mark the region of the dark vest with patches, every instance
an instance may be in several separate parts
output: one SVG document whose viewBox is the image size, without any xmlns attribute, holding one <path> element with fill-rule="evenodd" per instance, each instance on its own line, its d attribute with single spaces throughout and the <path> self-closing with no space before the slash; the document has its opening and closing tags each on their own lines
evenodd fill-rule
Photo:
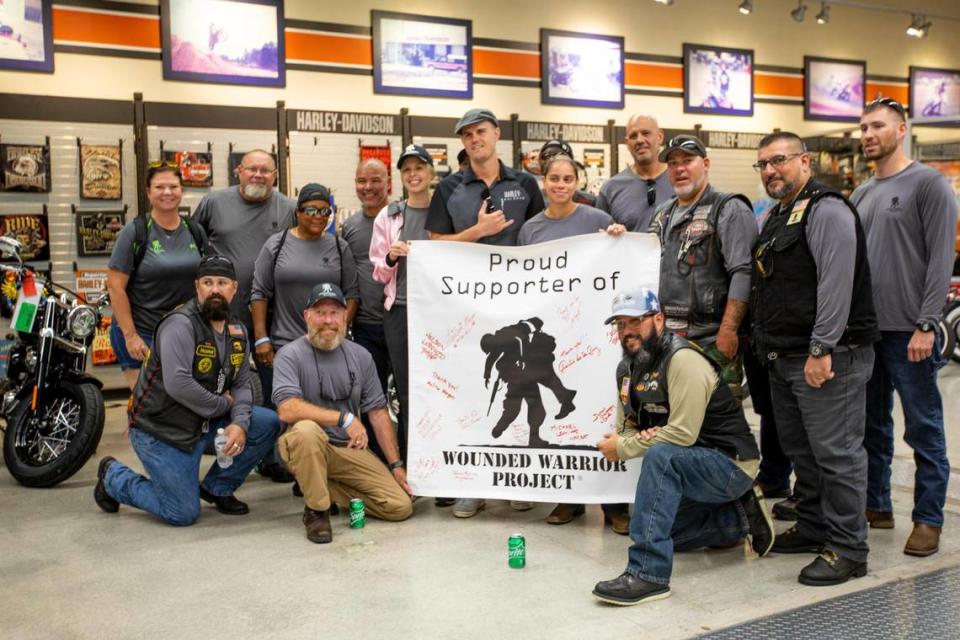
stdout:
<svg viewBox="0 0 960 640">
<path fill-rule="evenodd" d="M 197 414 L 171 397 L 164 385 L 160 355 L 159 329 L 165 320 L 175 314 L 187 316 L 190 320 L 196 345 L 191 369 L 194 380 L 207 391 L 219 395 L 232 387 L 247 353 L 247 338 L 237 319 L 231 317 L 226 324 L 225 346 L 229 353 L 225 367 L 221 365 L 223 354 L 218 351 L 212 327 L 201 316 L 198 301 L 194 298 L 164 316 L 155 328 L 153 345 L 143 366 L 132 396 L 129 412 L 129 423 L 158 439 L 184 451 L 191 451 L 207 427 L 208 419 Z"/>
<path fill-rule="evenodd" d="M 682 349 L 693 349 L 708 361 L 719 375 L 720 367 L 704 354 L 698 345 L 666 331 L 662 337 L 662 353 L 659 361 L 644 369 L 631 366 L 631 361 L 625 358 L 617 368 L 617 379 L 620 386 L 620 397 L 626 418 L 636 421 L 638 430 L 667 424 L 670 411 L 670 404 L 668 384 L 668 369 L 673 356 Z M 759 460 L 759 449 L 746 421 L 742 408 L 729 389 L 728 385 L 718 384 L 711 395 L 697 439 L 693 446 L 703 447 L 718 450 L 734 460 Z"/>
<path fill-rule="evenodd" d="M 838 345 L 865 345 L 875 343 L 880 336 L 873 304 L 869 266 L 866 254 L 865 236 L 855 207 L 843 195 L 811 178 L 790 207 L 778 206 L 771 211 L 760 234 L 754 253 L 751 294 L 754 346 L 761 360 L 775 359 L 780 354 L 807 354 L 817 315 L 817 267 L 807 241 L 806 226 L 816 204 L 825 197 L 835 198 L 843 202 L 855 218 L 856 240 L 856 258 L 850 310 L 845 330 Z"/>
<path fill-rule="evenodd" d="M 692 339 L 711 338 L 717 334 L 725 310 L 730 281 L 721 252 L 718 221 L 722 207 L 736 198 L 752 209 L 750 201 L 744 195 L 717 192 L 709 185 L 700 200 L 684 214 L 670 230 L 670 222 L 678 206 L 678 199 L 674 197 L 665 203 L 657 212 L 651 228 L 659 237 L 662 249 L 660 267 L 659 297 L 668 330 Z"/>
</svg>

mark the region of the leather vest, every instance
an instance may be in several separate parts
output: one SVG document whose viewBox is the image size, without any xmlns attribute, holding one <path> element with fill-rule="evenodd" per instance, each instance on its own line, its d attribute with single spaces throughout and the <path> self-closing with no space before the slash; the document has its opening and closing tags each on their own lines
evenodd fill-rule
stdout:
<svg viewBox="0 0 960 640">
<path fill-rule="evenodd" d="M 618 367 L 617 376 L 625 417 L 636 421 L 638 430 L 667 424 L 670 411 L 668 380 L 668 369 L 673 355 L 682 349 L 693 349 L 707 360 L 719 375 L 720 366 L 705 355 L 699 345 L 666 331 L 661 338 L 662 348 L 660 360 L 645 368 L 632 367 L 630 359 L 624 359 Z M 693 446 L 715 449 L 736 460 L 753 460 L 759 458 L 759 449 L 746 421 L 742 408 L 726 384 L 718 384 L 711 395 L 697 439 Z"/>
<path fill-rule="evenodd" d="M 246 334 L 236 318 L 230 318 L 226 325 L 225 347 L 230 352 L 225 365 L 220 364 L 225 360 L 218 349 L 212 327 L 201 316 L 198 302 L 195 298 L 165 315 L 155 328 L 153 345 L 144 363 L 132 396 L 129 412 L 129 424 L 183 451 L 190 451 L 207 428 L 208 419 L 197 414 L 171 397 L 166 388 L 162 370 L 159 330 L 165 320 L 175 314 L 186 315 L 192 324 L 195 347 L 191 370 L 194 380 L 207 391 L 219 395 L 232 386 L 248 352 Z"/>
<path fill-rule="evenodd" d="M 807 241 L 806 226 L 816 204 L 826 196 L 841 200 L 855 218 L 856 240 L 856 258 L 850 310 L 845 330 L 838 345 L 865 345 L 875 343 L 880 336 L 873 304 L 869 266 L 866 254 L 865 236 L 855 206 L 840 193 L 811 178 L 789 208 L 779 205 L 772 210 L 766 220 L 754 251 L 751 293 L 751 310 L 753 325 L 754 348 L 762 361 L 774 359 L 782 354 L 807 354 L 817 315 L 817 267 Z"/>
<path fill-rule="evenodd" d="M 721 193 L 708 186 L 700 200 L 686 211 L 671 229 L 671 221 L 678 206 L 678 199 L 674 197 L 665 203 L 657 212 L 651 228 L 659 237 L 662 249 L 660 267 L 659 297 L 667 329 L 679 335 L 693 339 L 713 338 L 719 329 L 725 309 L 730 282 L 721 251 L 718 224 L 720 213 L 724 206 L 736 198 L 752 209 L 752 205 L 746 197 L 740 194 Z"/>
</svg>

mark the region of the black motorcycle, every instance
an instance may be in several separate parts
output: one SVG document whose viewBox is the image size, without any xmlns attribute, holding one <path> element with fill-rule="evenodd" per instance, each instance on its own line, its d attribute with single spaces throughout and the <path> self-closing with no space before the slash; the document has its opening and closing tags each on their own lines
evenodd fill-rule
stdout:
<svg viewBox="0 0 960 640">
<path fill-rule="evenodd" d="M 38 276 L 20 260 L 21 243 L 9 237 L 0 237 L 0 254 L 17 259 L 17 264 L 0 264 L 3 286 L 18 291 L 9 332 L 0 343 L 0 417 L 4 420 L 3 459 L 12 476 L 22 485 L 30 487 L 51 487 L 69 478 L 85 464 L 98 446 L 104 425 L 105 411 L 100 382 L 86 373 L 87 358 L 95 332 L 101 321 L 101 310 L 108 302 L 106 294 L 86 303 L 73 291 Z"/>
</svg>

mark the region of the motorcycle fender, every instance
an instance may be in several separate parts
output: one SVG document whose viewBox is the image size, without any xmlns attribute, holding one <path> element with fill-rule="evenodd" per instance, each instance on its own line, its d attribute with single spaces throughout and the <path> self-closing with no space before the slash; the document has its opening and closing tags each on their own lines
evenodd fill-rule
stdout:
<svg viewBox="0 0 960 640">
<path fill-rule="evenodd" d="M 94 384 L 97 388 L 102 390 L 104 384 L 98 379 L 85 373 L 82 374 L 70 374 L 66 377 L 69 381 L 77 384 L 90 383 Z"/>
</svg>

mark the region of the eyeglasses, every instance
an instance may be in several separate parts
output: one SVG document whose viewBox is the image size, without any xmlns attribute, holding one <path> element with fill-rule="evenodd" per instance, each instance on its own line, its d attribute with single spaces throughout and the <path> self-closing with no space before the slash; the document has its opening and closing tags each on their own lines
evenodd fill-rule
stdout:
<svg viewBox="0 0 960 640">
<path fill-rule="evenodd" d="M 258 175 L 269 176 L 277 173 L 276 169 L 271 170 L 264 167 L 251 167 L 241 166 L 242 170 L 253 175 Z"/>
<path fill-rule="evenodd" d="M 752 166 L 755 171 L 760 172 L 764 171 L 768 165 L 779 169 L 785 165 L 792 158 L 803 155 L 804 152 L 796 152 L 790 154 L 774 156 L 768 160 L 761 160 L 750 166 Z"/>
<path fill-rule="evenodd" d="M 645 179 L 646 185 L 646 197 L 648 206 L 653 206 L 656 201 L 656 179 Z"/>
<path fill-rule="evenodd" d="M 323 207 L 321 208 L 310 206 L 299 209 L 301 212 L 311 217 L 316 216 L 324 217 L 329 216 L 332 212 L 332 207 Z"/>
<path fill-rule="evenodd" d="M 889 97 L 879 97 L 870 102 L 866 106 L 866 111 L 878 105 L 885 106 L 894 110 L 903 118 L 905 118 L 905 109 L 901 103 Z"/>
</svg>

